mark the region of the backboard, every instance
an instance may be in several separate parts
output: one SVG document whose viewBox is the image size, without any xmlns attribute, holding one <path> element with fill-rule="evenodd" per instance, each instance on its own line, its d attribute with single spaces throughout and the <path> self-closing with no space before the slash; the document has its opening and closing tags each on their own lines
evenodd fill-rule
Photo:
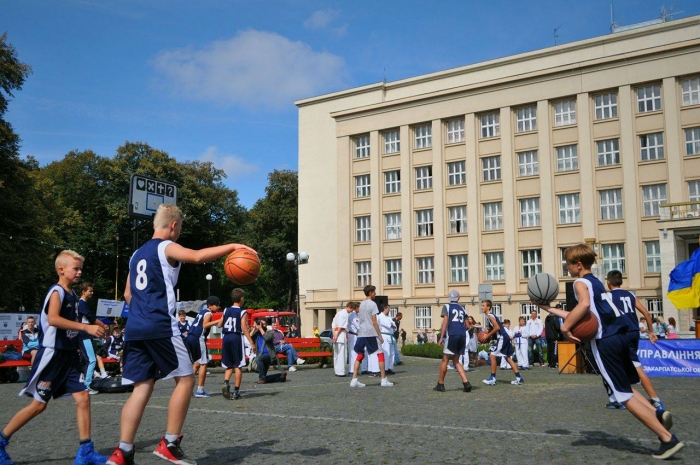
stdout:
<svg viewBox="0 0 700 465">
<path fill-rule="evenodd" d="M 131 176 L 129 202 L 129 215 L 134 217 L 151 219 L 157 210 L 160 204 L 177 204 L 177 186 L 172 183 L 141 175 L 134 174 Z"/>
</svg>

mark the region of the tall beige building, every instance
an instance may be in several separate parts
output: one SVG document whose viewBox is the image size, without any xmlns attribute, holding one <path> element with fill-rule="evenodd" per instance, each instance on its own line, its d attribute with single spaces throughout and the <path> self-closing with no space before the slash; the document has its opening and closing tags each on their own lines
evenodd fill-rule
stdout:
<svg viewBox="0 0 700 465">
<path fill-rule="evenodd" d="M 565 301 L 566 274 L 562 254 L 568 246 L 587 241 L 600 255 L 595 272 L 601 276 L 610 269 L 623 270 L 625 284 L 653 313 L 676 318 L 680 330 L 688 330 L 694 310 L 674 308 L 665 296 L 671 270 L 697 247 L 700 230 L 700 15 L 394 82 L 376 84 L 298 101 L 299 113 L 299 249 L 310 253 L 309 263 L 299 267 L 304 333 L 328 327 L 336 308 L 351 299 L 363 299 L 362 287 L 371 282 L 404 317 L 403 326 L 410 335 L 418 328 L 439 328 L 441 307 L 451 289 L 458 289 L 468 313 L 477 315 L 480 284 L 491 288 L 497 313 L 513 320 L 531 309 L 526 289 L 529 277 L 544 270 L 560 280 L 560 301 Z"/>
</svg>

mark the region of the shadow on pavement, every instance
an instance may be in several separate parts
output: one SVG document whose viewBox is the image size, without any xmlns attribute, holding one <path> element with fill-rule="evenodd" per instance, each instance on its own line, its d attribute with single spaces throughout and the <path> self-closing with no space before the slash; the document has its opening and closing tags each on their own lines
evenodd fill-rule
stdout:
<svg viewBox="0 0 700 465">
<path fill-rule="evenodd" d="M 209 455 L 197 460 L 202 463 L 223 464 L 234 463 L 238 460 L 249 458 L 258 454 L 273 456 L 285 456 L 285 461 L 289 462 L 293 461 L 292 457 L 297 454 L 303 456 L 316 457 L 330 454 L 331 450 L 327 448 L 321 448 L 317 447 L 302 449 L 297 448 L 292 451 L 281 451 L 274 448 L 274 446 L 281 441 L 275 440 L 267 440 L 245 445 L 212 450 L 206 451 Z"/>
<path fill-rule="evenodd" d="M 627 439 L 600 431 L 582 431 L 583 438 L 572 442 L 572 446 L 599 446 L 621 451 L 648 456 L 656 450 L 644 447 Z"/>
</svg>

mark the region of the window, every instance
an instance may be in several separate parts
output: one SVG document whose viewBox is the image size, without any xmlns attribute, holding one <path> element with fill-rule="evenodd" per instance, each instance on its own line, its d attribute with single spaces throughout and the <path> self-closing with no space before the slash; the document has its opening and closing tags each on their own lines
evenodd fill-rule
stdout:
<svg viewBox="0 0 700 465">
<path fill-rule="evenodd" d="M 646 299 L 646 306 L 652 318 L 655 319 L 660 316 L 663 316 L 663 299 Z"/>
<path fill-rule="evenodd" d="M 461 282 L 468 282 L 468 254 L 461 254 L 459 255 L 453 255 L 449 257 L 450 261 L 450 282 L 454 283 Z"/>
<path fill-rule="evenodd" d="M 655 216 L 659 216 L 660 204 L 666 204 L 666 184 L 657 184 L 655 185 L 642 186 L 643 200 L 643 205 L 644 217 Z"/>
<path fill-rule="evenodd" d="M 700 127 L 694 128 L 685 129 L 686 151 L 686 155 L 700 155 Z"/>
<path fill-rule="evenodd" d="M 388 194 L 399 193 L 401 190 L 401 181 L 400 170 L 392 170 L 384 173 L 385 179 L 385 193 Z"/>
<path fill-rule="evenodd" d="M 356 192 L 356 198 L 360 198 L 369 197 L 371 192 L 370 185 L 370 174 L 355 176 Z"/>
<path fill-rule="evenodd" d="M 355 218 L 356 236 L 356 242 L 369 242 L 371 239 L 370 216 L 364 216 Z"/>
<path fill-rule="evenodd" d="M 401 239 L 402 235 L 401 226 L 401 212 L 391 213 L 385 214 L 386 232 L 386 240 L 392 240 Z"/>
<path fill-rule="evenodd" d="M 399 130 L 395 130 L 384 133 L 384 153 L 387 154 L 396 153 L 400 151 L 400 134 Z"/>
<path fill-rule="evenodd" d="M 390 307 L 388 308 L 390 308 L 389 312 L 389 316 L 392 318 L 395 318 L 398 312 L 399 312 L 398 307 L 394 306 Z"/>
<path fill-rule="evenodd" d="M 423 190 L 432 188 L 432 165 L 415 168 L 416 178 L 416 190 Z"/>
<path fill-rule="evenodd" d="M 661 261 L 660 244 L 658 240 L 656 241 L 650 241 L 644 242 L 645 247 L 646 251 L 646 269 L 647 273 L 661 273 Z"/>
<path fill-rule="evenodd" d="M 371 261 L 363 261 L 361 262 L 356 262 L 356 287 L 363 287 L 367 285 L 371 284 Z"/>
<path fill-rule="evenodd" d="M 500 135 L 500 117 L 499 113 L 493 113 L 489 114 L 480 116 L 481 126 L 481 139 L 495 137 Z"/>
<path fill-rule="evenodd" d="M 449 233 L 454 234 L 467 232 L 467 209 L 466 205 L 460 206 L 448 207 L 449 227 Z"/>
<path fill-rule="evenodd" d="M 696 105 L 700 103 L 700 77 L 693 78 L 681 81 L 682 99 L 682 106 Z"/>
<path fill-rule="evenodd" d="M 598 166 L 620 165 L 619 139 L 615 138 L 615 139 L 596 141 L 598 161 Z"/>
<path fill-rule="evenodd" d="M 355 159 L 359 159 L 368 158 L 370 155 L 370 139 L 368 134 L 363 136 L 359 136 L 355 138 Z"/>
<path fill-rule="evenodd" d="M 609 189 L 599 191 L 601 220 L 617 220 L 623 218 L 622 207 L 622 189 Z"/>
<path fill-rule="evenodd" d="M 555 123 L 554 126 L 557 127 L 576 124 L 576 103 L 573 99 L 569 101 L 563 101 L 555 103 L 554 106 Z"/>
<path fill-rule="evenodd" d="M 451 162 L 447 164 L 448 170 L 448 186 L 462 185 L 466 183 L 466 176 L 465 161 L 460 161 L 456 162 Z"/>
<path fill-rule="evenodd" d="M 492 252 L 484 254 L 485 260 L 485 265 L 486 281 L 498 281 L 504 279 L 504 275 L 503 252 Z"/>
<path fill-rule="evenodd" d="M 625 273 L 625 262 L 624 243 L 618 243 L 614 244 L 602 244 L 603 266 L 604 272 L 606 275 L 609 271 L 618 270 L 623 273 Z"/>
<path fill-rule="evenodd" d="M 580 197 L 578 193 L 572 194 L 563 194 L 558 196 L 559 210 L 559 224 L 567 224 L 580 223 Z"/>
<path fill-rule="evenodd" d="M 530 315 L 532 311 L 536 311 L 539 316 L 540 311 L 539 307 L 535 304 L 531 302 L 523 302 L 520 306 L 520 317 L 525 317 L 526 321 L 530 319 Z"/>
<path fill-rule="evenodd" d="M 556 147 L 557 159 L 557 172 L 563 172 L 568 171 L 577 170 L 578 168 L 577 145 L 568 145 L 566 146 Z"/>
<path fill-rule="evenodd" d="M 537 110 L 536 106 L 518 108 L 516 112 L 517 130 L 518 133 L 524 132 L 535 131 L 537 128 Z"/>
<path fill-rule="evenodd" d="M 482 165 L 483 181 L 493 181 L 501 179 L 501 158 L 499 154 L 498 156 L 486 157 L 482 158 Z"/>
<path fill-rule="evenodd" d="M 564 277 L 570 277 L 570 275 L 568 269 L 568 264 L 565 257 L 565 254 L 566 250 L 570 247 L 566 246 L 568 247 L 560 247 L 560 257 L 561 269 L 562 273 L 561 276 Z"/>
<path fill-rule="evenodd" d="M 432 284 L 434 281 L 434 261 L 433 257 L 418 257 L 417 260 L 418 280 L 418 284 Z"/>
<path fill-rule="evenodd" d="M 637 93 L 638 113 L 643 113 L 661 110 L 661 91 L 659 85 L 653 85 L 651 86 L 643 87 L 637 89 Z"/>
<path fill-rule="evenodd" d="M 425 210 L 420 210 L 416 211 L 417 227 L 417 237 L 426 237 L 433 236 L 433 209 L 427 209 Z"/>
<path fill-rule="evenodd" d="M 484 219 L 484 231 L 491 231 L 502 230 L 503 226 L 502 221 L 502 202 L 483 203 Z"/>
<path fill-rule="evenodd" d="M 655 133 L 651 134 L 639 135 L 641 156 L 641 161 L 655 160 L 664 158 L 663 133 Z"/>
<path fill-rule="evenodd" d="M 595 120 L 601 120 L 615 118 L 618 116 L 617 111 L 617 93 L 606 93 L 606 94 L 595 95 Z"/>
<path fill-rule="evenodd" d="M 700 202 L 700 183 L 699 179 L 694 181 L 688 181 L 689 202 Z"/>
<path fill-rule="evenodd" d="M 538 153 L 536 149 L 531 151 L 521 152 L 518 155 L 519 175 L 520 177 L 531 176 L 535 176 L 539 174 L 538 163 Z"/>
<path fill-rule="evenodd" d="M 414 128 L 415 144 L 415 149 L 421 149 L 428 148 L 432 146 L 432 127 L 429 123 L 428 125 L 419 126 Z"/>
<path fill-rule="evenodd" d="M 539 198 L 529 198 L 519 200 L 520 208 L 520 227 L 535 227 L 540 226 L 540 211 Z"/>
<path fill-rule="evenodd" d="M 447 135 L 447 144 L 453 143 L 464 142 L 464 119 L 457 119 L 455 120 L 451 120 L 446 122 Z"/>
<path fill-rule="evenodd" d="M 527 279 L 533 276 L 538 273 L 542 272 L 542 266 L 541 249 L 534 249 L 532 250 L 525 250 L 521 251 L 522 261 L 522 278 Z"/>
<path fill-rule="evenodd" d="M 500 303 L 493 303 L 492 306 L 491 310 L 491 314 L 492 314 L 498 318 L 501 322 L 503 321 L 503 317 L 502 306 Z"/>
<path fill-rule="evenodd" d="M 415 309 L 415 329 L 428 329 L 432 328 L 431 315 L 431 306 L 416 306 Z"/>
<path fill-rule="evenodd" d="M 402 259 L 390 259 L 385 261 L 386 271 L 386 286 L 401 285 L 402 283 Z"/>
</svg>

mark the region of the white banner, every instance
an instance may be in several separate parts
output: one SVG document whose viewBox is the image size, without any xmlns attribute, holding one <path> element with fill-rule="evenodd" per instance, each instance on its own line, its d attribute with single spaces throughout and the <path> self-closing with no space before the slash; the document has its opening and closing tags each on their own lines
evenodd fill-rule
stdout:
<svg viewBox="0 0 700 465">
<path fill-rule="evenodd" d="M 123 301 L 102 299 L 98 299 L 98 302 L 96 314 L 99 317 L 121 317 L 124 308 L 125 302 Z"/>
<path fill-rule="evenodd" d="M 39 315 L 31 313 L 0 313 L 0 340 L 16 340 L 18 337 L 18 333 L 23 324 L 26 323 L 28 317 L 33 316 L 38 322 Z"/>
</svg>

